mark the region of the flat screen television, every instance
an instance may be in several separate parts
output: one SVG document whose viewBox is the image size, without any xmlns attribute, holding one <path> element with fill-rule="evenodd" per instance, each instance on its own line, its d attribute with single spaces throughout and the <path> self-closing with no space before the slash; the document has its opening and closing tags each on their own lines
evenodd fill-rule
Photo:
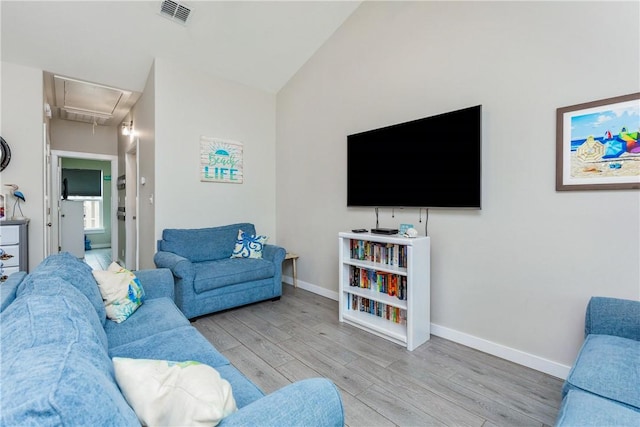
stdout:
<svg viewBox="0 0 640 427">
<path fill-rule="evenodd" d="M 347 207 L 385 207 L 460 208 L 481 209 L 481 105 L 461 109 L 347 136 Z"/>
</svg>

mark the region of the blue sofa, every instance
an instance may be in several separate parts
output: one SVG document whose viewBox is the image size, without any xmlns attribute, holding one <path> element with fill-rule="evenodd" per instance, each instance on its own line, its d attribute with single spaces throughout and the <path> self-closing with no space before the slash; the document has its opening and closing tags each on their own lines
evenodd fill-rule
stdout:
<svg viewBox="0 0 640 427">
<path fill-rule="evenodd" d="M 154 263 L 159 268 L 167 268 L 171 270 L 175 279 L 175 298 L 176 304 L 188 319 L 259 301 L 279 298 L 282 293 L 282 263 L 286 254 L 285 248 L 265 243 L 261 259 L 231 258 L 240 229 L 252 235 L 256 234 L 255 226 L 250 223 L 238 223 L 224 226 L 194 229 L 163 229 L 162 239 L 157 242 L 157 252 L 154 256 Z"/>
<path fill-rule="evenodd" d="M 66 252 L 48 257 L 31 274 L 15 273 L 1 286 L 0 375 L 1 381 L 0 426 L 35 425 L 120 426 L 141 425 L 137 417 L 121 393 L 114 376 L 113 357 L 120 357 L 180 361 L 195 360 L 212 366 L 231 384 L 238 411 L 223 419 L 219 426 L 268 426 L 311 425 L 342 426 L 344 422 L 341 398 L 335 386 L 328 379 L 316 378 L 299 381 L 266 395 L 244 376 L 194 328 L 173 302 L 174 286 L 172 274 L 166 269 L 136 271 L 146 294 L 145 302 L 122 324 L 108 320 L 98 287 L 88 266 Z"/>
<path fill-rule="evenodd" d="M 563 386 L 563 400 L 556 422 L 556 426 L 640 426 L 640 301 L 636 301 L 602 297 L 592 297 L 588 303 L 585 319 L 585 339 L 574 364 Z"/>
</svg>

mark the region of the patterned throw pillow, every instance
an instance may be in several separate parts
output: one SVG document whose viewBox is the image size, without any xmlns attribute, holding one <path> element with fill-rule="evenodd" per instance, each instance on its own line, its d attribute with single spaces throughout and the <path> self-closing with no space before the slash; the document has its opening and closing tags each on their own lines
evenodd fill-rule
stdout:
<svg viewBox="0 0 640 427">
<path fill-rule="evenodd" d="M 269 237 L 261 235 L 251 235 L 240 230 L 239 230 L 234 250 L 230 258 L 262 258 L 263 245 Z"/>
<path fill-rule="evenodd" d="M 138 278 L 130 271 L 122 267 L 115 262 L 112 262 L 107 271 L 99 270 L 94 270 L 92 273 L 98 284 L 106 310 L 107 317 L 117 323 L 123 322 L 142 304 L 144 297 L 144 290 Z"/>
<path fill-rule="evenodd" d="M 154 426 L 215 426 L 225 417 L 235 412 L 237 408 L 230 383 L 221 377 L 217 370 L 212 367 L 195 361 L 175 362 L 163 360 L 136 359 L 113 357 L 113 361 L 116 380 L 124 395 L 143 425 Z"/>
</svg>

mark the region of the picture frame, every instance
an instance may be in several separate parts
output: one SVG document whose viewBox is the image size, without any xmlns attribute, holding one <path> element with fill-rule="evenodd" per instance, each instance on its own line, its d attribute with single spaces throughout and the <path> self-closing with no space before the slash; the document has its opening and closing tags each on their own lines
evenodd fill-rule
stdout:
<svg viewBox="0 0 640 427">
<path fill-rule="evenodd" d="M 556 112 L 556 191 L 589 190 L 609 190 L 640 189 L 640 92 L 631 94 L 558 108 Z"/>
</svg>

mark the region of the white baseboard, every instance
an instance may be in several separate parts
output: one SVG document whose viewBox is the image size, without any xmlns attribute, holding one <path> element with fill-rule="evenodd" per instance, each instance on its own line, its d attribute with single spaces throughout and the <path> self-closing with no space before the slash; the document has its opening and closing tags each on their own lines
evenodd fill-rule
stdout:
<svg viewBox="0 0 640 427">
<path fill-rule="evenodd" d="M 110 248 L 111 246 L 111 244 L 109 243 L 100 243 L 102 244 L 91 243 L 91 248 L 93 249 Z"/>
<path fill-rule="evenodd" d="M 493 342 L 461 332 L 432 323 L 431 326 L 431 334 L 466 346 L 524 366 L 553 376 L 562 379 L 566 379 L 571 367 L 537 356 Z M 298 288 L 338 301 L 338 293 L 297 279 Z M 293 281 L 292 276 L 283 276 L 283 282 L 293 286 Z"/>
<path fill-rule="evenodd" d="M 302 281 L 299 278 L 297 281 L 297 287 L 311 292 L 333 300 L 338 301 L 338 292 L 330 291 L 325 288 Z M 282 280 L 285 283 L 293 286 L 293 279 L 291 276 L 287 276 L 283 275 Z"/>
<path fill-rule="evenodd" d="M 431 334 L 501 358 L 524 366 L 553 376 L 565 380 L 571 368 L 572 367 L 564 365 L 515 349 L 464 333 L 431 323 Z"/>
</svg>

